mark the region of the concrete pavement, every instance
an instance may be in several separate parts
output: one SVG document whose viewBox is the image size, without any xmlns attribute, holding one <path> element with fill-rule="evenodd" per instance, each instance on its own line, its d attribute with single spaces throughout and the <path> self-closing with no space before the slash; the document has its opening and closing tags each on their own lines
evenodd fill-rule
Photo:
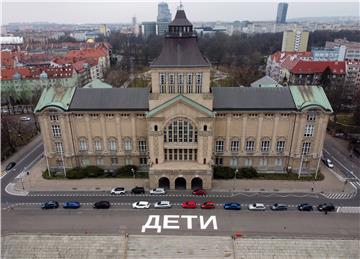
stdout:
<svg viewBox="0 0 360 259">
<path fill-rule="evenodd" d="M 277 239 L 255 238 L 240 238 L 233 240 L 229 237 L 193 236 L 148 236 L 130 235 L 94 236 L 84 235 L 80 236 L 64 235 L 24 235 L 19 234 L 4 236 L 2 241 L 3 259 L 26 259 L 31 258 L 46 259 L 50 258 L 85 259 L 119 258 L 138 259 L 142 258 L 157 259 L 173 259 L 182 258 L 194 259 L 245 258 L 249 259 L 274 258 L 292 258 L 296 259 L 311 258 L 359 258 L 359 240 L 331 240 L 315 239 L 311 240 L 303 239 Z"/>
<path fill-rule="evenodd" d="M 293 192 L 316 193 L 324 192 L 331 193 L 352 193 L 355 191 L 350 184 L 345 184 L 335 177 L 336 176 L 323 165 L 321 169 L 326 178 L 321 181 L 296 181 L 274 180 L 235 180 L 213 180 L 213 186 L 212 191 L 217 192 L 230 192 L 234 191 L 239 192 L 286 192 L 284 193 Z M 130 178 L 126 179 L 116 178 L 68 180 L 69 179 L 59 180 L 47 180 L 42 177 L 42 172 L 46 170 L 46 163 L 43 159 L 36 163 L 30 171 L 30 176 L 24 175 L 22 182 L 18 180 L 16 184 L 16 189 L 20 191 L 24 190 L 29 191 L 108 191 L 112 188 L 118 186 L 124 187 L 130 191 L 134 186 L 143 186 L 149 190 L 149 184 L 148 179 L 135 179 Z"/>
</svg>

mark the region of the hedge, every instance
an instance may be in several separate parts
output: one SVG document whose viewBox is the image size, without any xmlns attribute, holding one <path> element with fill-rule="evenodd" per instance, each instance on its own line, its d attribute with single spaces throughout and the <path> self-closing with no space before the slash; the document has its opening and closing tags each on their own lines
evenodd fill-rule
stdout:
<svg viewBox="0 0 360 259">
<path fill-rule="evenodd" d="M 133 174 L 131 169 L 135 170 L 136 173 L 138 169 L 137 166 L 131 165 L 125 165 L 127 166 L 120 167 L 120 168 L 116 170 L 116 174 L 115 175 L 116 177 L 125 178 L 133 177 Z"/>
<path fill-rule="evenodd" d="M 240 179 L 243 178 L 249 179 L 252 178 L 256 178 L 258 177 L 258 173 L 256 169 L 252 167 L 243 167 L 239 169 L 237 174 L 236 177 Z"/>
<path fill-rule="evenodd" d="M 229 179 L 234 178 L 234 172 L 235 172 L 233 168 L 224 166 L 215 166 L 213 169 L 213 175 L 214 179 Z"/>
</svg>

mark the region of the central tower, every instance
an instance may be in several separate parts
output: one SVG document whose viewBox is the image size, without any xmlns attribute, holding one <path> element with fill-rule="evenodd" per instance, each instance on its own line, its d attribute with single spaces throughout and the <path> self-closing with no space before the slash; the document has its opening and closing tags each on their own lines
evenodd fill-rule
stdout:
<svg viewBox="0 0 360 259">
<path fill-rule="evenodd" d="M 212 146 L 212 131 L 214 114 L 212 110 L 213 98 L 210 92 L 210 63 L 201 53 L 197 45 L 197 38 L 193 31 L 193 26 L 186 16 L 184 10 L 177 10 L 174 20 L 169 24 L 168 32 L 164 38 L 163 48 L 160 54 L 150 65 L 152 81 L 149 101 L 148 124 L 149 136 L 150 168 L 149 175 L 151 187 L 162 187 L 179 189 L 184 188 L 188 189 L 198 187 L 211 188 L 212 172 L 211 168 Z"/>
</svg>

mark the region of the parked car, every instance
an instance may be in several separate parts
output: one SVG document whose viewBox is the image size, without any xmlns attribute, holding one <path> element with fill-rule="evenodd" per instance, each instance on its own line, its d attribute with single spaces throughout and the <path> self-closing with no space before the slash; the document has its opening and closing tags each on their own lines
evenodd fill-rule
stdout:
<svg viewBox="0 0 360 259">
<path fill-rule="evenodd" d="M 280 204 L 276 203 L 275 204 L 271 206 L 271 210 L 278 211 L 283 211 L 288 209 L 288 206 L 284 204 Z"/>
<path fill-rule="evenodd" d="M 59 207 L 59 203 L 56 201 L 50 201 L 43 203 L 41 206 L 42 209 L 54 209 Z"/>
<path fill-rule="evenodd" d="M 329 159 L 322 158 L 322 160 L 327 167 L 331 168 L 335 167 L 334 166 L 333 162 Z"/>
<path fill-rule="evenodd" d="M 171 208 L 172 206 L 170 202 L 168 201 L 160 201 L 155 203 L 154 204 L 154 208 Z"/>
<path fill-rule="evenodd" d="M 202 209 L 214 209 L 215 207 L 215 203 L 210 201 L 208 202 L 204 202 L 201 206 Z"/>
<path fill-rule="evenodd" d="M 203 196 L 201 195 L 206 195 L 206 191 L 202 189 L 196 189 L 191 193 L 194 195 Z"/>
<path fill-rule="evenodd" d="M 224 209 L 229 210 L 241 210 L 241 204 L 239 203 L 227 203 L 225 204 L 224 205 Z"/>
<path fill-rule="evenodd" d="M 318 205 L 317 208 L 319 211 L 325 212 L 328 212 L 335 211 L 335 206 L 333 204 L 329 203 L 325 203 Z"/>
<path fill-rule="evenodd" d="M 266 209 L 265 205 L 261 203 L 256 203 L 248 205 L 248 209 L 250 210 L 265 211 Z"/>
<path fill-rule="evenodd" d="M 111 206 L 109 201 L 101 201 L 94 203 L 93 208 L 100 209 L 109 209 L 110 207 Z"/>
<path fill-rule="evenodd" d="M 73 209 L 78 209 L 80 207 L 80 203 L 76 201 L 67 201 L 69 202 L 64 202 L 63 207 L 63 208 L 68 209 L 66 208 Z"/>
<path fill-rule="evenodd" d="M 197 206 L 195 201 L 188 201 L 184 202 L 181 204 L 182 208 L 186 208 L 195 209 Z"/>
<path fill-rule="evenodd" d="M 137 209 L 149 209 L 150 207 L 150 203 L 146 201 L 139 201 L 137 202 L 136 202 L 132 204 L 132 208 Z"/>
<path fill-rule="evenodd" d="M 11 162 L 5 167 L 5 171 L 8 171 L 15 167 L 16 163 L 16 162 L 13 161 Z"/>
<path fill-rule="evenodd" d="M 157 188 L 150 190 L 150 192 L 151 195 L 162 194 L 166 194 L 166 192 L 164 188 Z"/>
<path fill-rule="evenodd" d="M 303 204 L 298 205 L 298 210 L 301 211 L 313 211 L 313 209 L 312 205 L 311 205 L 307 203 L 303 203 Z"/>
<path fill-rule="evenodd" d="M 21 119 L 19 120 L 24 121 L 29 121 L 32 119 L 29 117 L 24 116 L 19 118 Z"/>
<path fill-rule="evenodd" d="M 133 194 L 144 194 L 145 192 L 145 191 L 144 187 L 139 187 L 137 186 L 135 187 L 131 190 L 132 195 Z"/>
<path fill-rule="evenodd" d="M 124 194 L 126 193 L 125 188 L 121 187 L 116 187 L 111 190 L 111 195 L 119 195 Z"/>
</svg>

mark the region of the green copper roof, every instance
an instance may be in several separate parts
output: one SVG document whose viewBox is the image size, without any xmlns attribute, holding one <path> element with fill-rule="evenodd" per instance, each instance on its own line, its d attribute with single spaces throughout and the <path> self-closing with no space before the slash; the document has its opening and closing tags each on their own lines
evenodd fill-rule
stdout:
<svg viewBox="0 0 360 259">
<path fill-rule="evenodd" d="M 35 112 L 39 112 L 43 110 L 44 108 L 49 107 L 54 107 L 59 108 L 63 110 L 68 110 L 70 104 L 74 93 L 76 88 L 77 87 L 48 87 L 44 89 L 35 109 Z"/>
<path fill-rule="evenodd" d="M 320 86 L 311 86 L 305 85 L 307 86 L 289 86 L 293 99 L 298 110 L 301 110 L 307 108 L 316 107 L 320 107 L 324 109 L 325 111 L 329 112 L 333 112 L 331 105 L 322 87 Z"/>
<path fill-rule="evenodd" d="M 113 88 L 112 85 L 109 84 L 100 80 L 101 79 L 95 79 L 93 80 L 87 84 L 82 87 L 84 88 Z"/>
<path fill-rule="evenodd" d="M 164 109 L 165 109 L 170 106 L 179 101 L 181 101 L 202 112 L 210 116 L 210 117 L 214 117 L 214 113 L 210 110 L 204 106 L 183 95 L 181 94 L 180 94 L 175 97 L 162 104 L 148 112 L 147 113 L 147 117 L 151 117 L 153 116 Z"/>
</svg>

